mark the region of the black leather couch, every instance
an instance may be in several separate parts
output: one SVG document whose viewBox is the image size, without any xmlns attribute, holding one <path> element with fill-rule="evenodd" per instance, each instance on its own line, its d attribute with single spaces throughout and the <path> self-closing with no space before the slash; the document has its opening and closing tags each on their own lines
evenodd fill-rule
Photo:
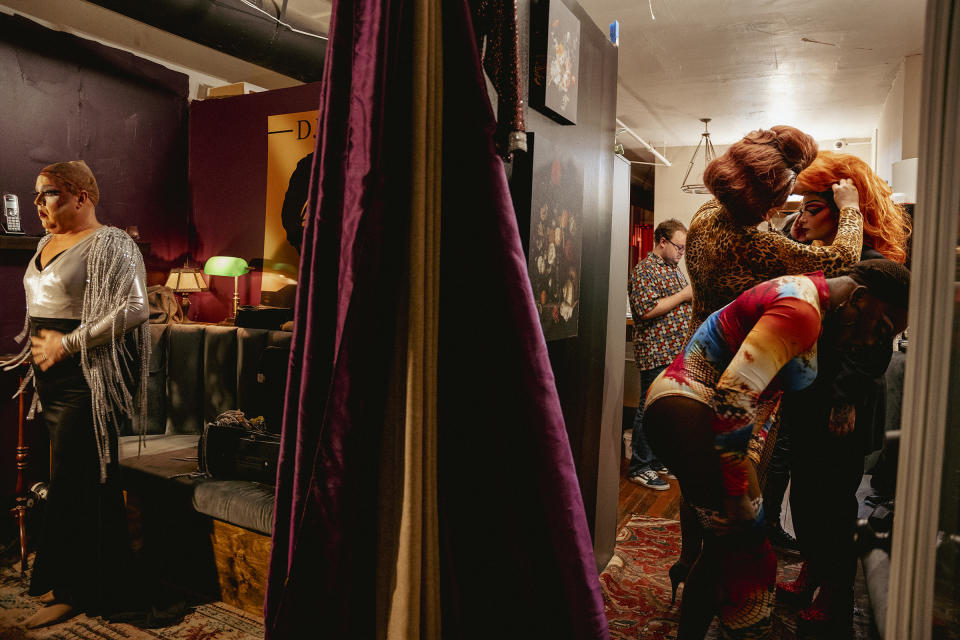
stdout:
<svg viewBox="0 0 960 640">
<path fill-rule="evenodd" d="M 147 434 L 142 446 L 136 434 L 120 434 L 120 459 L 124 488 L 142 493 L 165 491 L 181 494 L 201 514 L 268 536 L 272 528 L 274 486 L 252 482 L 211 479 L 197 475 L 196 446 L 205 424 L 224 411 L 240 409 L 249 417 L 264 415 L 269 430 L 279 431 L 284 381 L 277 371 L 285 368 L 276 364 L 286 362 L 290 346 L 291 332 L 194 324 L 151 325 L 153 345 L 149 374 Z"/>
</svg>

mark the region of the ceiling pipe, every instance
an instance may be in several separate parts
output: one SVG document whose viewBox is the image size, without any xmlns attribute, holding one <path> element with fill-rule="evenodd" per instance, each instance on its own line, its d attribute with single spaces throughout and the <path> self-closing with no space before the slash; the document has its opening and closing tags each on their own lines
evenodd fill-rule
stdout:
<svg viewBox="0 0 960 640">
<path fill-rule="evenodd" d="M 673 164 L 659 152 L 619 119 L 616 120 L 617 125 L 625 132 L 629 134 L 639 142 L 645 148 L 649 151 L 666 166 L 669 167 Z"/>
<path fill-rule="evenodd" d="M 288 15 L 283 15 L 283 20 L 257 6 L 263 5 L 262 0 L 153 0 L 146 2 L 123 0 L 87 0 L 92 3 L 189 40 L 304 82 L 320 81 L 327 42 L 316 24 L 292 24 Z"/>
</svg>

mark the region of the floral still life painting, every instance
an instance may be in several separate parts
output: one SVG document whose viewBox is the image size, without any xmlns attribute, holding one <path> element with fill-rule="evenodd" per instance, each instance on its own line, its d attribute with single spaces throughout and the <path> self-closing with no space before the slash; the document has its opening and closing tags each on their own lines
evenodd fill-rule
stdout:
<svg viewBox="0 0 960 640">
<path fill-rule="evenodd" d="M 575 155 L 561 153 L 540 133 L 533 149 L 533 180 L 531 198 L 531 221 L 528 269 L 537 309 L 546 341 L 578 336 L 581 277 L 583 167 Z"/>
<path fill-rule="evenodd" d="M 580 51 L 580 22 L 561 0 L 537 0 L 532 7 L 532 27 L 531 50 L 532 64 L 530 101 L 531 105 L 562 124 L 577 124 L 579 55 Z"/>
</svg>

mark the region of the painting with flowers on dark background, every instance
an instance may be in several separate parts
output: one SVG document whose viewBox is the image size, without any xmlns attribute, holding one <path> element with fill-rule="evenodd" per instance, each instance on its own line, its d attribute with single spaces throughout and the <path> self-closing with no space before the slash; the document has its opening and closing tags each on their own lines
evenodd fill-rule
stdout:
<svg viewBox="0 0 960 640">
<path fill-rule="evenodd" d="M 562 124 L 577 124 L 580 42 L 580 22 L 561 0 L 534 0 L 531 5 L 531 33 L 530 48 L 531 64 L 529 102 L 531 106 Z"/>
<path fill-rule="evenodd" d="M 536 304 L 546 341 L 578 336 L 582 234 L 583 182 L 583 167 L 573 154 L 562 153 L 541 134 L 537 134 L 532 161 L 531 210 L 528 258 L 528 268 Z"/>
</svg>

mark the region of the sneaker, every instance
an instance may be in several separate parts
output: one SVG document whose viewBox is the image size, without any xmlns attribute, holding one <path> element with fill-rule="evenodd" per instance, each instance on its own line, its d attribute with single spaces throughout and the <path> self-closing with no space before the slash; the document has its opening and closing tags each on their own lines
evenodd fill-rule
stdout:
<svg viewBox="0 0 960 640">
<path fill-rule="evenodd" d="M 669 489 L 670 485 L 665 481 L 660 478 L 656 471 L 648 469 L 629 477 L 629 481 L 643 486 L 653 490 L 661 491 Z"/>
<path fill-rule="evenodd" d="M 652 470 L 671 479 L 675 479 L 675 475 L 673 475 L 665 465 L 658 461 L 654 461 L 650 466 Z"/>
</svg>

